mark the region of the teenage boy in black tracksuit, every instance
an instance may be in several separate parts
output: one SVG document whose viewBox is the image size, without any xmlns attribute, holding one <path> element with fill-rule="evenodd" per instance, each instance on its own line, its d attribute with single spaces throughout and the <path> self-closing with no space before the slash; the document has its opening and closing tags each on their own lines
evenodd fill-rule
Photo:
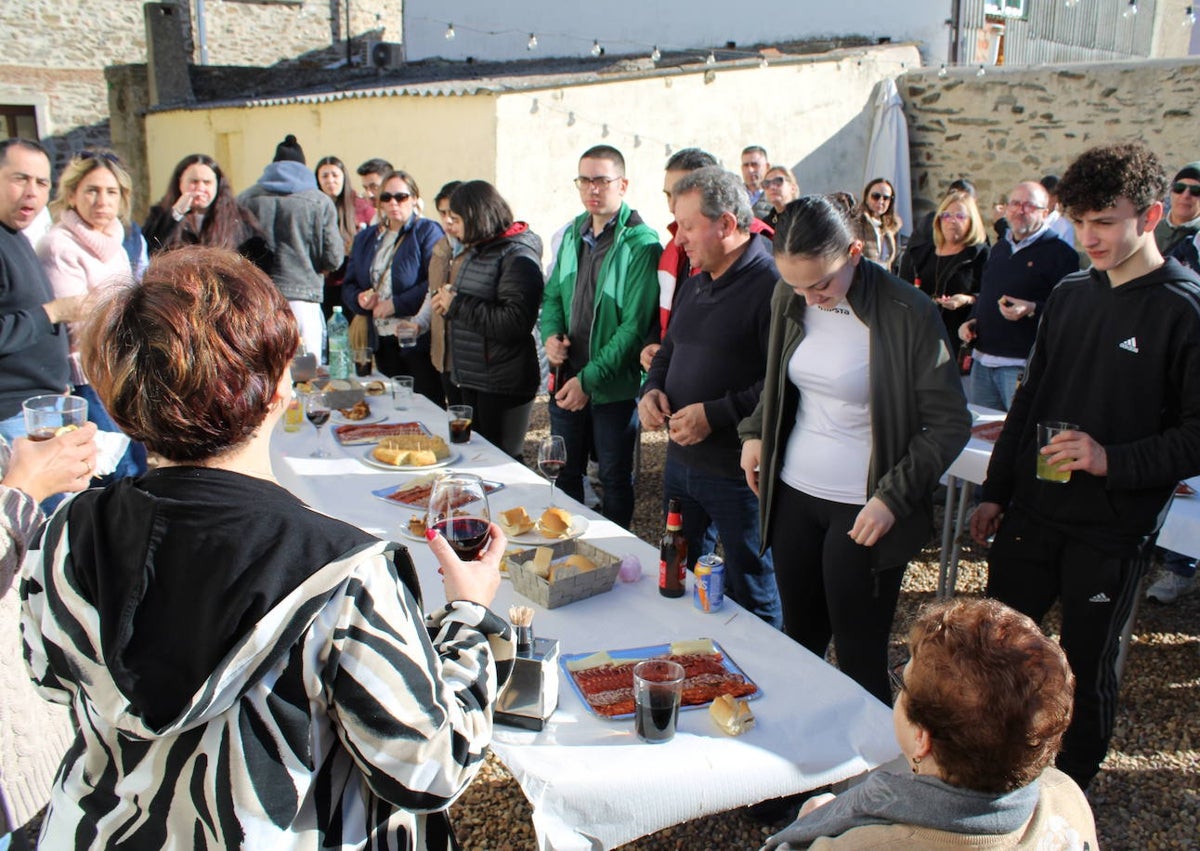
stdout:
<svg viewBox="0 0 1200 851">
<path fill-rule="evenodd" d="M 971 519 L 972 536 L 981 544 L 995 534 L 990 553 L 987 593 L 1039 620 L 1059 597 L 1063 603 L 1062 644 L 1076 676 L 1075 709 L 1057 765 L 1086 788 L 1106 754 L 1116 712 L 1118 640 L 1177 481 L 1200 473 L 1200 278 L 1158 252 L 1152 232 L 1162 216 L 1167 177 L 1155 156 L 1139 144 L 1093 147 L 1071 165 L 1059 184 L 1059 198 L 1074 223 L 1079 243 L 1092 259 L 1092 269 L 1067 276 L 1048 297 L 1029 365 L 994 450 L 979 507 Z M 1066 421 L 1080 428 L 1060 434 L 1040 454 L 1072 476 L 1065 485 L 1035 479 L 1038 421 Z"/>
</svg>

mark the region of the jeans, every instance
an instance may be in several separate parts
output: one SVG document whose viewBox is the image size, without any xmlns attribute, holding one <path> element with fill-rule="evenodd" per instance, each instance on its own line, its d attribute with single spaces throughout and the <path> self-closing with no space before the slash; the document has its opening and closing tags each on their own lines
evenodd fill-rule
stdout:
<svg viewBox="0 0 1200 851">
<path fill-rule="evenodd" d="M 972 367 L 968 387 L 968 398 L 971 403 L 996 410 L 1008 411 L 1020 379 L 1024 372 L 1024 366 L 985 367 L 976 359 Z"/>
<path fill-rule="evenodd" d="M 111 474 L 94 478 L 90 486 L 104 487 L 122 478 L 141 476 L 147 471 L 147 459 L 145 447 L 139 443 L 131 441 L 124 454 Z M 87 400 L 88 404 L 88 420 L 96 424 L 99 430 L 109 432 L 120 432 L 121 430 L 108 414 L 98 396 L 89 384 L 75 386 L 73 394 Z"/>
<path fill-rule="evenodd" d="M 726 571 L 726 590 L 730 597 L 755 615 L 778 629 L 783 627 L 782 611 L 770 551 L 760 557 L 759 500 L 742 477 L 733 478 L 704 472 L 691 468 L 668 457 L 663 476 L 664 504 L 671 498 L 680 500 L 683 518 L 683 532 L 687 541 L 689 566 L 693 565 L 699 556 L 713 552 L 716 536 L 723 545 Z"/>
<path fill-rule="evenodd" d="M 27 433 L 23 409 L 13 416 L 6 419 L 0 420 L 0 436 L 3 436 L 10 444 L 15 439 L 19 437 L 25 437 Z"/>
<path fill-rule="evenodd" d="M 629 527 L 633 516 L 634 496 L 632 477 L 634 448 L 637 436 L 636 400 L 632 399 L 602 404 L 590 403 L 578 411 L 567 411 L 559 407 L 551 395 L 549 403 L 551 433 L 563 437 L 568 458 L 556 485 L 568 495 L 583 503 L 583 479 L 590 453 L 594 449 L 599 466 L 599 476 L 603 491 L 601 512 L 607 518 L 625 528 Z"/>
</svg>

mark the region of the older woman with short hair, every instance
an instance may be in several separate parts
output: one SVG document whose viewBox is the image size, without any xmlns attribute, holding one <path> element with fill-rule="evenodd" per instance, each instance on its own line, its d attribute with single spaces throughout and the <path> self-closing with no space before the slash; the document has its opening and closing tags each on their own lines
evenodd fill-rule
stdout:
<svg viewBox="0 0 1200 851">
<path fill-rule="evenodd" d="M 893 672 L 898 693 L 893 708 L 895 734 L 908 767 L 885 766 L 871 773 L 866 780 L 837 797 L 826 795 L 808 801 L 796 822 L 769 840 L 764 849 L 941 848 L 1014 848 L 1097 849 L 1093 815 L 1078 785 L 1052 766 L 1072 713 L 1074 678 L 1062 649 L 1029 618 L 993 600 L 959 599 L 927 606 L 918 616 L 907 639 L 911 658 Z"/>
<path fill-rule="evenodd" d="M 141 286 L 119 290 L 98 309 L 83 342 L 84 365 L 119 425 L 164 459 L 152 473 L 79 495 L 48 523 L 40 559 L 27 563 L 22 585 L 24 653 L 34 681 L 48 699 L 71 706 L 76 737 L 58 773 L 39 842 L 44 847 L 194 847 L 315 848 L 332 842 L 341 849 L 449 847 L 445 810 L 480 768 L 492 733 L 492 708 L 513 658 L 508 624 L 488 609 L 500 581 L 498 563 L 507 541 L 498 526 L 480 562 L 462 563 L 436 532 L 428 542 L 443 571 L 446 604 L 422 618 L 418 583 L 408 551 L 310 509 L 273 480 L 268 442 L 292 395 L 289 365 L 298 345 L 297 320 L 267 275 L 231 252 L 195 248 L 171 252 L 153 261 Z"/>
</svg>

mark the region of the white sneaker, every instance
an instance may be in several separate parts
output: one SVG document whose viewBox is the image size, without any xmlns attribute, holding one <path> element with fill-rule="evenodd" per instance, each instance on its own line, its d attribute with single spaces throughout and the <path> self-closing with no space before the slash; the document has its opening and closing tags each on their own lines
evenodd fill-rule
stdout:
<svg viewBox="0 0 1200 851">
<path fill-rule="evenodd" d="M 1161 604 L 1170 604 L 1176 601 L 1179 597 L 1190 593 L 1196 589 L 1196 582 L 1195 577 L 1184 577 L 1170 571 L 1162 571 L 1159 577 L 1147 590 L 1145 595 L 1146 599 L 1155 601 Z"/>
</svg>

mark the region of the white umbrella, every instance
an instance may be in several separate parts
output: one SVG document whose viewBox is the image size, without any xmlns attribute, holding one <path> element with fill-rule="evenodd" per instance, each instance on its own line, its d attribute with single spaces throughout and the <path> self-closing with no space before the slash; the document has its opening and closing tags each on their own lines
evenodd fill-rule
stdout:
<svg viewBox="0 0 1200 851">
<path fill-rule="evenodd" d="M 907 237 L 912 232 L 912 206 L 908 131 L 902 103 L 895 81 L 890 78 L 877 83 L 873 106 L 871 138 L 868 149 L 863 185 L 874 178 L 887 178 L 896 189 L 895 211 L 904 222 L 900 232 Z"/>
</svg>

